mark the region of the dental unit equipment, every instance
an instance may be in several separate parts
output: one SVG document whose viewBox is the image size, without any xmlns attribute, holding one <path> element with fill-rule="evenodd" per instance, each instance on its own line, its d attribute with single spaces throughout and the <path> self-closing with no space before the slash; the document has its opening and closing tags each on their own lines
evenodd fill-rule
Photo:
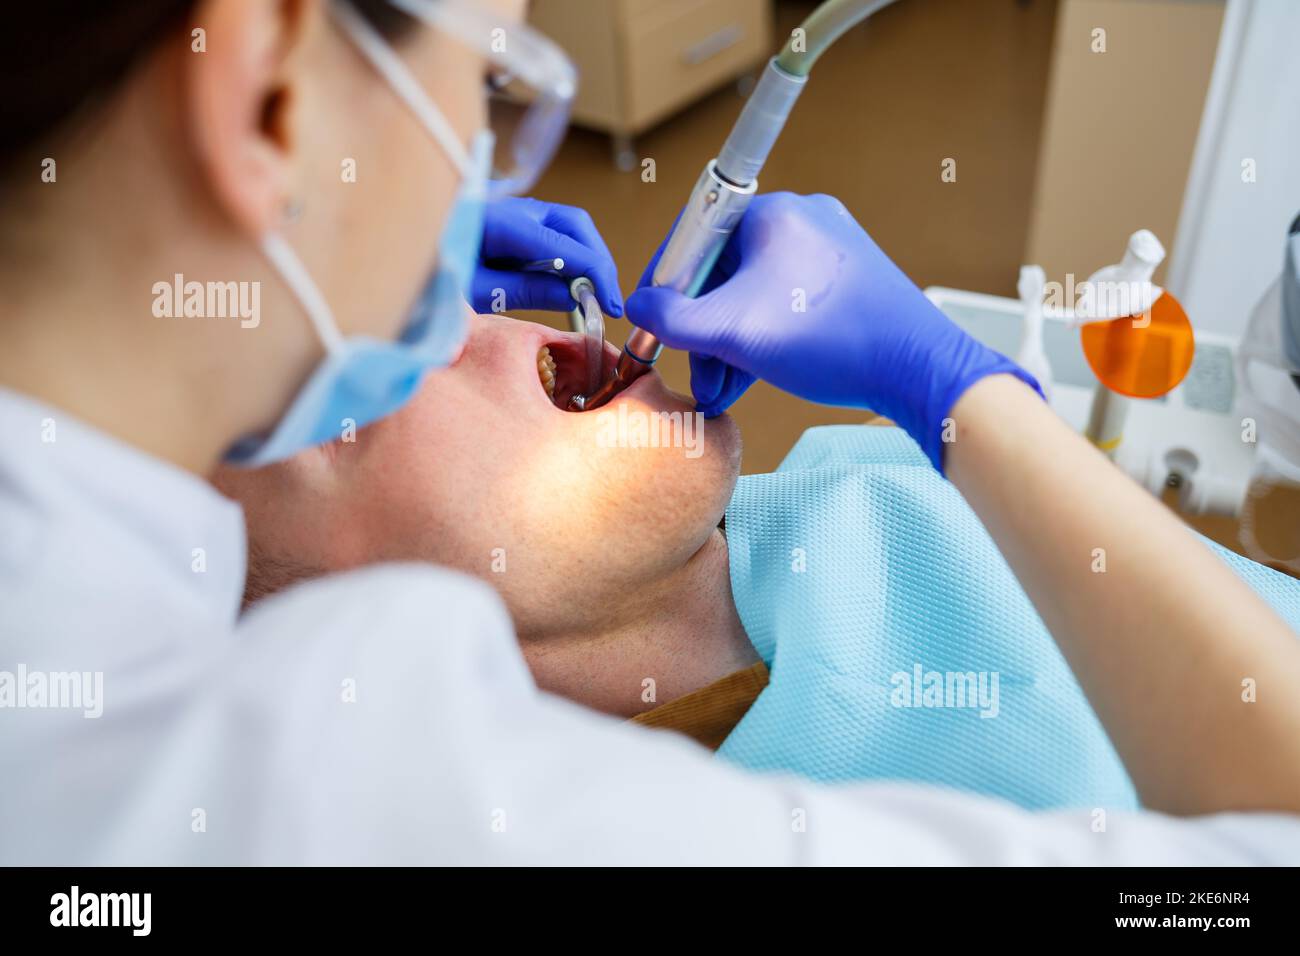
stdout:
<svg viewBox="0 0 1300 956">
<path fill-rule="evenodd" d="M 894 0 L 826 0 L 795 30 L 782 52 L 769 62 L 717 158 L 710 160 L 701 174 L 665 246 L 652 278 L 653 285 L 672 288 L 690 297 L 697 295 L 757 190 L 757 178 L 819 56 L 844 33 Z M 591 395 L 574 397 L 567 406 L 575 412 L 600 407 L 655 365 L 663 345 L 647 331 L 635 327 L 626 341 L 610 378 Z"/>
<path fill-rule="evenodd" d="M 1250 430 L 1255 454 L 1244 495 L 1240 494 L 1240 539 L 1250 557 L 1300 576 L 1300 537 L 1293 518 L 1300 503 L 1300 214 L 1291 223 L 1285 238 L 1282 272 L 1254 307 L 1236 355 L 1235 373 L 1241 389 L 1241 428 Z"/>
<path fill-rule="evenodd" d="M 1043 347 L 1043 296 L 1046 283 L 1045 271 L 1040 265 L 1021 266 L 1017 287 L 1018 295 L 1024 311 L 1020 344 L 1015 357 L 1018 364 L 1033 376 L 1039 383 L 1045 398 L 1050 402 L 1052 373 L 1050 364 Z"/>
<path fill-rule="evenodd" d="M 1156 236 L 1143 228 L 1131 235 L 1120 263 L 1097 270 L 1085 281 L 1084 289 L 1093 291 L 1083 310 L 1076 308 L 1074 321 L 1081 329 L 1092 322 L 1097 327 L 1132 317 L 1134 326 L 1140 322 L 1149 327 L 1155 302 L 1165 291 L 1152 283 L 1153 272 L 1165 259 L 1166 251 Z M 1112 379 L 1124 378 L 1118 364 L 1134 365 L 1159 359 L 1152 349 L 1141 349 L 1136 329 L 1120 327 L 1121 336 L 1112 342 L 1113 348 L 1107 349 L 1107 339 L 1080 333 L 1085 355 L 1098 381 L 1084 434 L 1103 454 L 1113 459 L 1123 439 L 1124 428 L 1133 398 L 1159 396 L 1133 395 L 1117 390 L 1104 373 L 1109 367 Z M 1178 384 L 1177 380 L 1170 383 L 1170 389 Z"/>
</svg>

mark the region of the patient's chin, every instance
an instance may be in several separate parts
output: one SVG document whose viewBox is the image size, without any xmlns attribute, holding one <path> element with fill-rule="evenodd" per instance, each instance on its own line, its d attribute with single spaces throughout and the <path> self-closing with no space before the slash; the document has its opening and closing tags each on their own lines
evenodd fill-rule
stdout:
<svg viewBox="0 0 1300 956">
<path fill-rule="evenodd" d="M 638 546 L 656 549 L 661 565 L 685 561 L 699 548 L 719 521 L 732 494 L 740 466 L 740 436 L 734 421 L 726 416 L 706 421 L 685 402 L 672 409 L 650 409 L 645 405 L 630 402 L 610 409 L 602 425 L 605 433 L 596 435 L 599 446 L 596 458 L 605 469 L 602 492 L 613 491 L 618 502 L 611 519 L 621 539 L 636 539 Z"/>
</svg>

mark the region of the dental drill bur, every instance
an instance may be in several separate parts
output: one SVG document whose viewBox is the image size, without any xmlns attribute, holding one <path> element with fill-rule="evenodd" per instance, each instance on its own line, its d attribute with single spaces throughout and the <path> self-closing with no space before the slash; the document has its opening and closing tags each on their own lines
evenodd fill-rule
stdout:
<svg viewBox="0 0 1300 956">
<path fill-rule="evenodd" d="M 672 288 L 688 297 L 696 296 L 755 194 L 757 178 L 798 97 L 817 58 L 846 31 L 894 0 L 826 0 L 795 30 L 783 51 L 769 62 L 717 158 L 708 163 L 697 182 L 655 268 L 651 285 Z M 612 374 L 592 395 L 571 399 L 569 409 L 579 411 L 600 407 L 654 366 L 664 346 L 650 333 L 635 326 L 627 339 Z"/>
</svg>

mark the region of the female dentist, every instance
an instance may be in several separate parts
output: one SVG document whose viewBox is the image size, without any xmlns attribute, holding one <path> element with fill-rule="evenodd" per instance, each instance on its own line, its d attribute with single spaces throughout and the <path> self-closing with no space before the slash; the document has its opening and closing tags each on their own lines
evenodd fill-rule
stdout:
<svg viewBox="0 0 1300 956">
<path fill-rule="evenodd" d="M 520 23 L 522 2 L 244 0 L 96 0 L 72 19 L 23 3 L 1 42 L 7 95 L 0 173 L 0 337 L 0 721 L 0 863 L 1128 863 L 1232 863 L 1300 860 L 1300 651 L 1285 625 L 1174 521 L 1055 420 L 1020 371 L 950 326 L 832 199 L 776 196 L 755 204 L 730 249 L 716 288 L 695 302 L 647 289 L 629 301 L 629 314 L 671 344 L 694 350 L 696 396 L 707 410 L 721 410 L 756 374 L 809 399 L 873 406 L 903 424 L 981 514 L 1070 660 L 1152 811 L 1099 830 L 1091 814 L 1036 815 L 961 794 L 886 784 L 837 789 L 752 777 L 713 761 L 688 742 L 609 721 L 534 689 L 499 600 L 481 584 L 431 567 L 387 566 L 313 582 L 240 617 L 245 544 L 241 514 L 202 480 L 222 458 L 253 464 L 281 459 L 400 408 L 425 372 L 456 360 L 487 201 L 528 188 L 561 132 L 573 74 L 553 48 Z M 510 141 L 491 142 L 483 86 L 503 71 L 531 88 L 534 108 Z M 813 309 L 791 322 L 789 288 L 808 288 Z M 1109 553 L 1108 574 L 1083 575 L 1097 546 Z M 1240 703 L 1242 677 L 1260 681 L 1259 704 Z"/>
</svg>

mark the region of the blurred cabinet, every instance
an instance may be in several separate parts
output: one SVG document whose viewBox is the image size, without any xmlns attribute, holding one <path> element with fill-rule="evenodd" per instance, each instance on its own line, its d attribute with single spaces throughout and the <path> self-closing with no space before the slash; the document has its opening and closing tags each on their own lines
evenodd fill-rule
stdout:
<svg viewBox="0 0 1300 956">
<path fill-rule="evenodd" d="M 533 0 L 528 19 L 567 51 L 579 69 L 579 87 L 573 110 L 574 122 L 612 134 L 620 165 L 635 164 L 631 138 L 722 85 L 749 71 L 773 53 L 771 0 Z"/>
</svg>

